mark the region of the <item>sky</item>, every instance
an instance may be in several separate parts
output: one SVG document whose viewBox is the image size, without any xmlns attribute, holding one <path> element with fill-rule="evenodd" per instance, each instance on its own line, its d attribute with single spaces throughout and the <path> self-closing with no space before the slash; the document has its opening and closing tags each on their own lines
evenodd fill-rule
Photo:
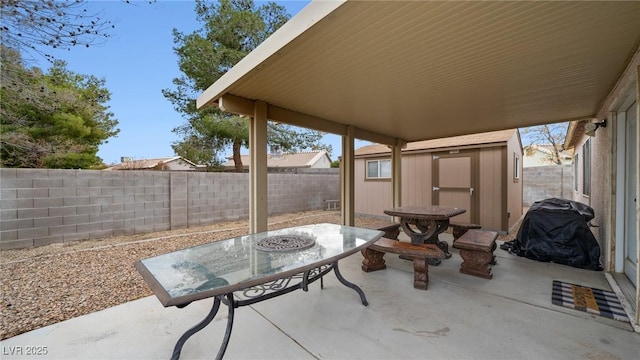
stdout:
<svg viewBox="0 0 640 360">
<path fill-rule="evenodd" d="M 173 89 L 172 79 L 182 76 L 173 50 L 174 46 L 172 32 L 174 28 L 183 33 L 190 33 L 200 28 L 201 24 L 196 19 L 194 2 L 185 0 L 157 0 L 151 3 L 147 1 L 133 1 L 128 4 L 121 0 L 103 1 L 88 0 L 86 5 L 89 12 L 99 14 L 113 23 L 115 27 L 104 44 L 88 47 L 75 47 L 68 50 L 48 51 L 57 58 L 67 62 L 67 69 L 76 73 L 95 76 L 106 81 L 105 87 L 111 92 L 111 100 L 107 104 L 119 123 L 120 133 L 101 146 L 97 155 L 107 164 L 117 163 L 125 156 L 138 160 L 144 159 L 175 156 L 170 144 L 180 139 L 171 130 L 185 122 L 181 114 L 175 111 L 171 103 L 162 95 L 161 90 L 166 88 Z M 332 160 L 336 160 L 341 154 L 341 136 L 327 134 L 321 141 L 333 147 Z M 290 0 L 276 2 L 285 6 L 289 14 L 293 16 L 307 5 L 309 1 Z M 46 70 L 51 66 L 45 59 L 41 59 L 34 65 Z M 364 142 L 356 141 L 356 147 L 363 146 Z M 225 155 L 232 155 L 230 149 Z"/>
</svg>

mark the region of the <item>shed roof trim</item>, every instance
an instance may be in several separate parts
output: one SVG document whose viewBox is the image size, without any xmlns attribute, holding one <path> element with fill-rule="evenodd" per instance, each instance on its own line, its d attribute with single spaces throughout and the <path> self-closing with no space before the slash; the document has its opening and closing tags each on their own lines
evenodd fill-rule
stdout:
<svg viewBox="0 0 640 360">
<path fill-rule="evenodd" d="M 408 143 L 406 147 L 402 150 L 403 153 L 407 152 L 425 150 L 434 150 L 448 148 L 465 146 L 484 145 L 494 144 L 499 145 L 506 145 L 509 140 L 515 135 L 517 129 L 510 129 L 498 131 L 453 137 Z M 360 156 L 378 154 L 387 154 L 392 151 L 386 145 L 374 144 L 361 147 L 355 150 L 355 155 Z"/>
</svg>

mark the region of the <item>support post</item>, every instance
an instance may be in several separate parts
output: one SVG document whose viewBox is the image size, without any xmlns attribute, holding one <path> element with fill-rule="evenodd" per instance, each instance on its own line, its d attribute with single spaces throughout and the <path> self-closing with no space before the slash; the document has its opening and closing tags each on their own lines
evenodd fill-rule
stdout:
<svg viewBox="0 0 640 360">
<path fill-rule="evenodd" d="M 401 191 L 402 175 L 401 153 L 404 143 L 397 139 L 396 145 L 392 146 L 392 157 L 391 161 L 392 169 L 392 186 L 393 190 L 392 199 L 394 208 L 402 206 L 402 195 Z"/>
<path fill-rule="evenodd" d="M 342 137 L 342 165 L 340 174 L 341 174 L 341 204 L 342 224 L 348 226 L 355 226 L 355 214 L 354 178 L 354 138 L 355 130 L 352 126 L 348 126 L 346 135 Z"/>
<path fill-rule="evenodd" d="M 249 211 L 250 225 L 250 233 L 257 233 L 267 231 L 268 206 L 267 199 L 267 104 L 261 100 L 254 103 L 254 115 L 250 120 L 249 132 L 250 148 L 250 207 Z"/>
</svg>

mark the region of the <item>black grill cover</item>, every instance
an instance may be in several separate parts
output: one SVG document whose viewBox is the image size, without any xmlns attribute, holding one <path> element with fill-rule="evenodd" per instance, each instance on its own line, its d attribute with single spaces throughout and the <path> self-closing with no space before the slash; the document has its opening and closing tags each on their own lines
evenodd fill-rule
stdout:
<svg viewBox="0 0 640 360">
<path fill-rule="evenodd" d="M 534 203 L 525 216 L 519 231 L 515 240 L 502 245 L 501 248 L 507 250 L 516 255 L 543 262 L 552 262 L 592 270 L 602 270 L 600 263 L 600 248 L 598 243 L 589 228 L 588 223 L 595 216 L 592 208 L 584 204 L 564 199 L 551 198 Z"/>
</svg>

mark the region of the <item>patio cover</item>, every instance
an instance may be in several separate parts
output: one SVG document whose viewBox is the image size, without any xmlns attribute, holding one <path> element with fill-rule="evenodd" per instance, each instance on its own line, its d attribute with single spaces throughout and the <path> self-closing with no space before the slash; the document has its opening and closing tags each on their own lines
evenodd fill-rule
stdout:
<svg viewBox="0 0 640 360">
<path fill-rule="evenodd" d="M 343 159 L 353 159 L 352 137 L 398 147 L 405 142 L 431 139 L 565 121 L 596 118 L 603 107 L 603 103 L 629 64 L 637 68 L 640 37 L 640 2 L 478 2 L 314 1 L 206 90 L 197 100 L 197 106 L 215 105 L 228 112 L 268 119 L 337 134 L 343 136 Z M 342 191 L 349 190 L 349 164 L 347 160 L 345 185 Z M 255 136 L 264 125 L 252 126 Z M 399 160 L 400 149 L 395 149 L 392 156 Z M 262 142 L 256 148 L 262 150 Z"/>
</svg>

